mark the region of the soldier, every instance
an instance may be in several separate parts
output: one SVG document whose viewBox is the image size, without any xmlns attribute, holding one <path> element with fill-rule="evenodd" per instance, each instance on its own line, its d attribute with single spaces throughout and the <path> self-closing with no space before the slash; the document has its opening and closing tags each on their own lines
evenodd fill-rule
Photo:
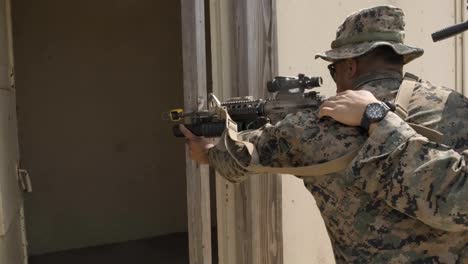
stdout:
<svg viewBox="0 0 468 264">
<path fill-rule="evenodd" d="M 408 96 L 409 102 L 403 117 L 396 114 L 394 104 L 396 95 L 400 96 L 403 77 L 403 65 L 424 54 L 422 49 L 410 47 L 404 44 L 404 15 L 401 9 L 389 6 L 377 6 L 351 14 L 338 29 L 336 38 L 332 43 L 332 49 L 316 56 L 333 63 L 328 67 L 337 87 L 337 95 L 324 102 L 319 109 L 312 109 L 289 115 L 275 125 L 268 125 L 257 130 L 240 133 L 234 138 L 225 132 L 220 144 L 216 146 L 180 127 L 188 140 L 192 159 L 212 166 L 231 182 L 240 182 L 254 173 L 282 168 L 294 168 L 326 163 L 335 160 L 357 148 L 357 153 L 349 164 L 343 170 L 322 175 L 311 170 L 311 177 L 303 177 L 306 188 L 312 193 L 320 210 L 329 234 L 337 263 L 468 263 L 468 120 L 468 99 L 450 89 L 433 85 L 425 81 L 415 82 Z M 427 130 L 440 135 L 438 143 L 428 139 Z"/>
</svg>

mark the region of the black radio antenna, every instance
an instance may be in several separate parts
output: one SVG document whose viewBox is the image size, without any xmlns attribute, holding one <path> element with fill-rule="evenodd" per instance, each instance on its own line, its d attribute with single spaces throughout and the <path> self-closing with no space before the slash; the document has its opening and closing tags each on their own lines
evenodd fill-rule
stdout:
<svg viewBox="0 0 468 264">
<path fill-rule="evenodd" d="M 433 33 L 432 36 L 433 41 L 436 42 L 453 36 L 461 33 L 467 30 L 468 30 L 468 20 L 464 22 L 460 23 L 443 29 Z"/>
</svg>

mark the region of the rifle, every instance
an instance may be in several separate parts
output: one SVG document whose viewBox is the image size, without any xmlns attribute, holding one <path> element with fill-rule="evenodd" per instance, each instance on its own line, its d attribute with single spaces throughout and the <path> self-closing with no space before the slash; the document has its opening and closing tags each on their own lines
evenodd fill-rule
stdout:
<svg viewBox="0 0 468 264">
<path fill-rule="evenodd" d="M 306 91 L 306 89 L 312 89 L 321 86 L 323 81 L 321 77 L 309 77 L 299 73 L 297 78 L 277 76 L 271 81 L 267 82 L 267 89 L 270 95 L 267 99 L 255 99 L 251 96 L 239 97 L 231 98 L 221 103 L 213 93 L 208 94 L 208 110 L 202 110 L 191 112 L 184 112 L 183 109 L 174 109 L 164 114 L 164 119 L 168 119 L 174 122 L 183 122 L 186 127 L 193 133 L 198 136 L 211 137 L 220 137 L 226 127 L 226 121 L 218 109 L 225 109 L 231 119 L 237 126 L 237 131 L 240 131 L 259 128 L 268 123 L 275 123 L 285 117 L 287 114 L 297 112 L 304 109 L 311 108 L 317 109 L 323 101 L 323 97 L 316 91 Z M 183 137 L 178 124 L 173 126 L 173 135 L 177 137 Z"/>
</svg>

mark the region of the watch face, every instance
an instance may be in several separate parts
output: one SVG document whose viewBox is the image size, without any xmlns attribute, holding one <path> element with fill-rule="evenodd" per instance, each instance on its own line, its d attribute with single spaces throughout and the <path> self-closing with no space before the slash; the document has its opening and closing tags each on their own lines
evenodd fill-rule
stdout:
<svg viewBox="0 0 468 264">
<path fill-rule="evenodd" d="M 387 111 L 387 109 L 386 108 L 381 105 L 383 104 L 377 103 L 373 103 L 369 105 L 368 106 L 366 110 L 366 114 L 370 121 L 377 121 L 383 119 L 383 116 L 384 118 Z"/>
</svg>

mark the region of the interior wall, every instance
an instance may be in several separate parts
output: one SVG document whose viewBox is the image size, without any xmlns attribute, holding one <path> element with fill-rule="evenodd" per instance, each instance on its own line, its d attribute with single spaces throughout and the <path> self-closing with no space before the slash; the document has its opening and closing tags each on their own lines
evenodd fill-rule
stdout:
<svg viewBox="0 0 468 264">
<path fill-rule="evenodd" d="M 313 59 L 315 54 L 329 49 L 331 41 L 335 38 L 336 30 L 348 14 L 357 10 L 381 4 L 388 4 L 401 7 L 406 14 L 406 43 L 425 49 L 425 55 L 417 60 L 409 64 L 406 70 L 434 83 L 455 88 L 455 43 L 454 38 L 433 44 L 430 34 L 444 27 L 455 23 L 454 9 L 456 0 L 447 1 L 427 0 L 408 1 L 398 0 L 355 0 L 351 1 L 339 0 L 319 1 L 297 0 L 277 0 L 278 28 L 279 74 L 292 76 L 301 73 L 316 76 L 322 76 L 324 80 L 324 86 L 318 90 L 324 95 L 329 96 L 335 94 L 335 87 L 326 67 L 328 62 Z M 322 219 L 312 196 L 305 188 L 301 180 L 294 177 L 284 176 L 283 181 L 283 221 L 284 243 L 284 263 L 306 264 L 315 263 L 319 264 L 334 263 L 331 246 Z"/>
<path fill-rule="evenodd" d="M 25 203 L 28 238 L 32 255 L 61 250 L 111 243 L 176 232 L 186 231 L 186 189 L 183 141 L 172 137 L 170 124 L 161 120 L 161 112 L 183 105 L 180 12 L 180 1 L 126 0 L 82 0 L 78 1 L 48 0 L 36 1 L 14 0 L 13 11 L 20 140 L 23 167 L 29 170 L 33 183 L 33 193 L 27 195 Z"/>
</svg>

